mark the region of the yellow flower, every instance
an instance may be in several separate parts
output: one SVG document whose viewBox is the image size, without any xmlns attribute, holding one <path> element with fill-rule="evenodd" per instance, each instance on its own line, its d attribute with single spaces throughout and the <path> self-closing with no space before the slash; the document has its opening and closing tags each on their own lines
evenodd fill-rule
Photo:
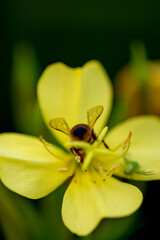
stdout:
<svg viewBox="0 0 160 240">
<path fill-rule="evenodd" d="M 19 194 L 32 199 L 37 199 L 45 196 L 54 190 L 59 186 L 67 179 L 72 176 L 69 186 L 66 191 L 63 199 L 62 208 L 62 217 L 65 225 L 74 233 L 81 236 L 89 234 L 98 225 L 102 218 L 111 218 L 128 216 L 138 209 L 142 201 L 142 192 L 136 187 L 112 177 L 113 174 L 130 179 L 143 180 L 155 180 L 160 178 L 160 121 L 158 117 L 152 116 L 141 116 L 130 119 L 120 124 L 107 133 L 108 128 L 104 126 L 110 112 L 112 100 L 112 87 L 109 79 L 102 65 L 97 61 L 90 61 L 81 68 L 77 68 L 73 69 L 61 63 L 57 63 L 49 66 L 44 72 L 41 77 L 38 84 L 38 97 L 43 116 L 48 127 L 62 144 L 71 151 L 67 153 L 61 149 L 45 142 L 42 137 L 38 138 L 16 133 L 2 133 L 0 136 L 0 173 L 2 182 L 10 189 Z M 73 127 L 78 124 L 89 124 L 91 129 L 94 126 L 90 140 L 80 141 L 73 139 Z M 59 130 L 65 126 L 63 130 L 66 134 L 56 130 L 56 125 Z M 96 123 L 95 116 L 99 117 Z M 86 111 L 88 115 L 88 123 L 87 121 Z M 104 106 L 104 112 L 102 112 Z"/>
</svg>

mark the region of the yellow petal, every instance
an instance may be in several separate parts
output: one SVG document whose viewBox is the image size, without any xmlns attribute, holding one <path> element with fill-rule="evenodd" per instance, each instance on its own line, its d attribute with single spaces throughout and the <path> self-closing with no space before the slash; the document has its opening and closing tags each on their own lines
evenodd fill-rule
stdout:
<svg viewBox="0 0 160 240">
<path fill-rule="evenodd" d="M 130 147 L 126 156 L 129 160 L 137 162 L 140 166 L 139 171 L 142 173 L 134 173 L 130 175 L 125 174 L 122 168 L 119 173 L 116 174 L 126 178 L 131 178 L 137 180 L 153 180 L 160 179 L 160 118 L 153 116 L 138 116 L 140 117 L 135 117 L 128 120 L 118 125 L 111 130 L 107 135 L 105 140 L 109 147 L 113 148 L 124 140 L 129 131 L 132 131 L 131 143 Z M 119 162 L 123 162 L 122 158 Z"/>
<path fill-rule="evenodd" d="M 109 115 L 111 109 L 112 97 L 112 86 L 108 76 L 106 72 L 101 63 L 95 60 L 87 62 L 83 67 L 71 68 L 62 63 L 57 63 L 53 64 L 46 68 L 39 81 L 38 86 L 38 97 L 41 109 L 47 126 L 49 126 L 49 121 L 54 118 L 65 118 L 70 128 L 79 123 L 87 123 L 87 110 L 95 106 L 100 105 L 104 105 L 104 111 L 98 122 L 95 126 L 96 131 L 100 130 L 106 121 Z M 56 136 L 64 143 L 69 139 L 62 133 L 54 130 L 52 130 Z"/>
<path fill-rule="evenodd" d="M 46 150 L 41 142 L 37 138 L 21 134 L 8 133 L 0 134 L 0 151 L 1 173 L 1 179 L 4 184 L 10 189 L 19 194 L 25 196 L 29 198 L 36 199 L 44 196 L 48 194 L 56 188 L 68 178 L 72 174 L 73 168 L 71 168 L 68 156 L 57 148 L 56 147 L 52 148 L 53 152 L 57 155 L 62 158 L 62 160 L 58 159 L 52 155 Z"/>
<path fill-rule="evenodd" d="M 96 174 L 92 175 L 87 172 L 79 175 L 76 175 L 73 179 L 66 192 L 64 196 L 62 207 L 62 215 L 64 223 L 72 232 L 78 235 L 86 235 L 93 231 L 99 223 L 102 218 L 108 217 L 110 218 L 127 216 L 131 214 L 138 209 L 142 201 L 142 194 L 138 188 L 129 184 L 121 182 L 112 177 L 108 178 L 105 182 L 101 180 L 101 181 L 98 180 L 98 176 Z"/>
</svg>

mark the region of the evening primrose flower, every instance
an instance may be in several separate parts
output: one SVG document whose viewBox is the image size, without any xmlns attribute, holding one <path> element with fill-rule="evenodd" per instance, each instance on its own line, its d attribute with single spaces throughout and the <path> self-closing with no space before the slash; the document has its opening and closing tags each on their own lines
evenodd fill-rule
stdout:
<svg viewBox="0 0 160 240">
<path fill-rule="evenodd" d="M 132 185 L 121 181 L 112 176 L 113 174 L 121 177 L 138 180 L 155 180 L 160 178 L 160 150 L 159 146 L 160 138 L 160 121 L 158 117 L 152 116 L 142 116 L 133 118 L 121 123 L 108 132 L 108 127 L 103 127 L 109 116 L 112 102 L 112 87 L 109 79 L 102 65 L 97 61 L 90 61 L 81 68 L 77 68 L 73 69 L 61 63 L 52 64 L 45 70 L 40 79 L 38 85 L 38 97 L 43 116 L 47 125 L 54 135 L 68 151 L 68 152 L 45 141 L 41 135 L 39 138 L 16 133 L 4 133 L 0 135 L 0 173 L 2 182 L 11 190 L 23 196 L 33 199 L 37 199 L 45 196 L 54 190 L 69 178 L 71 178 L 70 183 L 64 195 L 62 206 L 62 217 L 65 225 L 74 233 L 81 236 L 86 235 L 93 231 L 103 218 L 111 218 L 128 216 L 137 210 L 141 204 L 142 200 L 142 193 L 138 188 Z"/>
</svg>

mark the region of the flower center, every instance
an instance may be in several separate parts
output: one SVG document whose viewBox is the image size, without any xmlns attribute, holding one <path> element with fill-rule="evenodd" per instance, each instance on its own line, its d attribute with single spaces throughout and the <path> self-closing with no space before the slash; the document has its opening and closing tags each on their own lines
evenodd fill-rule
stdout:
<svg viewBox="0 0 160 240">
<path fill-rule="evenodd" d="M 71 141 L 66 143 L 66 145 L 71 151 L 75 156 L 75 160 L 79 163 L 81 163 L 81 167 L 82 171 L 86 171 L 89 167 L 93 159 L 94 158 L 99 155 L 105 156 L 104 157 L 104 159 L 109 160 L 114 160 L 118 159 L 122 157 L 126 154 L 128 150 L 130 145 L 130 141 L 132 133 L 130 131 L 126 139 L 115 148 L 114 149 L 110 149 L 105 143 L 105 148 L 100 147 L 103 142 L 104 144 L 104 138 L 106 135 L 108 131 L 108 127 L 105 127 L 101 132 L 95 141 L 91 144 L 89 142 L 79 141 Z M 120 152 L 121 153 L 117 152 L 121 147 L 122 151 Z M 116 168 L 118 167 L 114 167 L 112 170 Z"/>
</svg>

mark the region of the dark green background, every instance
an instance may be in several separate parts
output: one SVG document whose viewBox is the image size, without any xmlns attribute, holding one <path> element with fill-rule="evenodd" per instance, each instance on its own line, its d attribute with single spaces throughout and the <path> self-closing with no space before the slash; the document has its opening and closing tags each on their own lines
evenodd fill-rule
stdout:
<svg viewBox="0 0 160 240">
<path fill-rule="evenodd" d="M 37 54 L 41 68 L 41 73 L 48 64 L 59 61 L 62 61 L 71 66 L 76 66 L 81 65 L 91 59 L 97 59 L 101 61 L 107 70 L 113 82 L 115 75 L 121 67 L 129 61 L 129 46 L 132 41 L 137 39 L 143 41 L 146 47 L 150 59 L 160 59 L 160 1 L 156 0 L 79 0 L 55 0 L 57 1 L 41 0 L 24 1 L 16 0 L 4 0 L 1 10 L 1 71 L 0 82 L 1 86 L 0 90 L 0 114 L 1 112 L 0 122 L 1 132 L 6 131 L 15 131 L 12 116 L 10 89 L 13 47 L 20 41 L 28 41 L 33 45 Z M 140 239 L 155 236 L 159 232 L 156 225 L 157 221 L 156 217 L 160 214 L 158 197 L 159 191 L 157 182 L 149 183 L 149 190 L 143 204 L 143 224 L 131 239 Z"/>
<path fill-rule="evenodd" d="M 6 131 L 11 123 L 9 111 L 8 110 L 9 105 L 7 92 L 12 62 L 12 51 L 15 44 L 20 41 L 26 40 L 32 43 L 37 53 L 41 66 L 41 71 L 50 63 L 58 61 L 62 61 L 72 66 L 77 66 L 82 64 L 91 59 L 98 59 L 104 64 L 112 80 L 117 71 L 129 60 L 129 45 L 131 41 L 137 39 L 143 41 L 151 59 L 160 58 L 160 1 L 156 0 L 79 0 L 75 1 L 71 0 L 54 0 L 50 1 L 34 0 L 30 1 L 10 0 L 5 0 L 1 12 L 1 38 L 2 42 L 1 59 L 1 84 L 3 85 L 1 88 L 1 114 L 3 111 L 3 127 Z"/>
</svg>

